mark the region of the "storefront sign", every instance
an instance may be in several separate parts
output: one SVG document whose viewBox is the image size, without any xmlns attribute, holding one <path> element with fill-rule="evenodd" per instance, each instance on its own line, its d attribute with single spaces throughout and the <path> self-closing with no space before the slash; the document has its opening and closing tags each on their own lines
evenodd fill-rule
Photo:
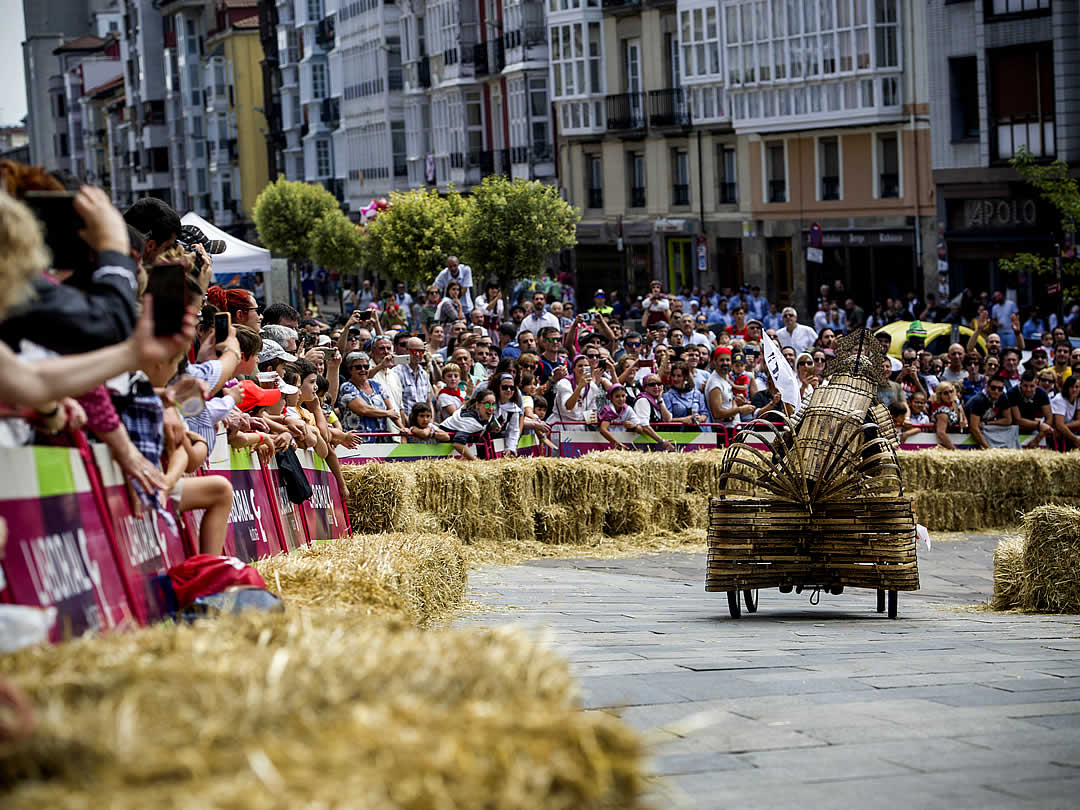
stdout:
<svg viewBox="0 0 1080 810">
<path fill-rule="evenodd" d="M 911 230 L 884 230 L 882 231 L 827 231 L 820 234 L 820 247 L 844 247 L 909 246 L 915 242 Z M 809 246 L 814 248 L 814 234 L 811 229 L 803 233 Z"/>
<path fill-rule="evenodd" d="M 1031 199 L 1019 199 L 989 198 L 963 200 L 964 215 L 963 224 L 964 229 L 1032 227 L 1037 224 L 1038 210 L 1035 201 Z"/>
<path fill-rule="evenodd" d="M 657 219 L 654 224 L 654 230 L 659 233 L 681 233 L 687 231 L 687 220 L 683 219 Z"/>
</svg>

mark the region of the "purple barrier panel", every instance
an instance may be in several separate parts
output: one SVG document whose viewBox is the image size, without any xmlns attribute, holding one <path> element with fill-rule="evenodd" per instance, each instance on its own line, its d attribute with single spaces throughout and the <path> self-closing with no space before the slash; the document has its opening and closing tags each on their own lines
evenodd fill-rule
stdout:
<svg viewBox="0 0 1080 810">
<path fill-rule="evenodd" d="M 335 481 L 324 460 L 312 450 L 298 450 L 297 455 L 312 490 L 312 497 L 300 505 L 310 543 L 339 538 L 349 533 L 349 528 L 345 516 L 342 500 Z"/>
<path fill-rule="evenodd" d="M 90 631 L 101 632 L 133 626 L 138 621 L 125 592 L 121 571 L 99 512 L 82 459 L 73 448 L 35 446 L 5 449 L 0 500 L 0 513 L 8 524 L 9 540 L 3 564 L 9 600 L 18 604 L 55 607 L 59 615 L 50 637 L 54 642 Z"/>
<path fill-rule="evenodd" d="M 277 507 L 272 494 L 268 489 L 257 454 L 245 448 L 231 448 L 220 438 L 208 466 L 208 474 L 225 476 L 233 486 L 233 504 L 227 527 L 225 554 L 250 562 L 285 551 L 278 534 L 274 511 Z"/>
<path fill-rule="evenodd" d="M 292 503 L 289 499 L 285 488 L 280 479 L 280 475 L 275 459 L 271 459 L 265 470 L 265 474 L 270 484 L 269 488 L 272 493 L 272 502 L 276 504 L 280 521 L 282 533 L 282 538 L 288 551 L 292 551 L 309 542 L 307 536 L 300 507 Z"/>
<path fill-rule="evenodd" d="M 126 484 L 122 474 L 109 455 L 107 448 L 95 445 L 94 454 L 104 484 L 106 503 L 112 518 L 117 540 L 121 574 L 128 583 L 128 590 L 134 601 L 133 608 L 136 616 L 142 624 L 168 615 L 167 607 L 154 582 L 155 578 L 186 559 L 187 555 L 183 542 L 172 516 L 157 508 L 143 506 L 138 515 L 132 508 Z"/>
</svg>

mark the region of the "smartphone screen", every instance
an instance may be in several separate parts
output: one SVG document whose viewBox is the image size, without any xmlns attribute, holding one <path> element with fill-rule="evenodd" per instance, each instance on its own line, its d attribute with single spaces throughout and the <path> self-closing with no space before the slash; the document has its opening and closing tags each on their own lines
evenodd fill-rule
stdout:
<svg viewBox="0 0 1080 810">
<path fill-rule="evenodd" d="M 215 320 L 214 324 L 215 330 L 215 344 L 220 344 L 228 338 L 231 324 L 230 319 L 230 315 L 227 311 L 215 314 Z"/>
<path fill-rule="evenodd" d="M 395 365 L 403 366 L 405 365 L 409 365 L 410 361 L 410 355 L 394 355 L 394 361 Z"/>
<path fill-rule="evenodd" d="M 148 284 L 147 291 L 153 298 L 154 331 L 156 336 L 170 336 L 178 333 L 182 330 L 183 318 L 186 302 L 186 287 L 185 268 L 181 265 L 164 265 L 150 268 L 148 274 Z M 215 316 L 215 331 L 217 327 L 217 316 Z"/>
<path fill-rule="evenodd" d="M 639 359 L 635 364 L 637 368 L 652 368 L 654 364 L 653 360 L 647 359 Z"/>
<path fill-rule="evenodd" d="M 42 226 L 45 233 L 45 242 L 53 255 L 52 268 L 64 270 L 82 270 L 91 266 L 89 245 L 77 234 L 84 226 L 82 219 L 75 212 L 73 206 L 75 192 L 59 191 L 28 191 L 25 196 L 25 202 L 31 209 Z"/>
</svg>

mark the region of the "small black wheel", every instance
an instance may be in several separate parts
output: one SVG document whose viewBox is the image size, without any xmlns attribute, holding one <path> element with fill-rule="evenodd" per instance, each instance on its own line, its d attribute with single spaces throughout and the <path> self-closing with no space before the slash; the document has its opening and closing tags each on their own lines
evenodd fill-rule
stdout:
<svg viewBox="0 0 1080 810">
<path fill-rule="evenodd" d="M 793 589 L 793 586 L 789 584 L 779 586 L 779 592 L 786 594 L 791 593 Z"/>
<path fill-rule="evenodd" d="M 741 608 L 739 598 L 739 591 L 728 591 L 727 594 L 728 598 L 729 610 L 732 619 L 739 619 L 741 615 Z"/>
<path fill-rule="evenodd" d="M 886 592 L 879 588 L 876 593 L 877 595 L 877 602 L 876 609 L 878 613 L 883 613 L 886 609 Z"/>
<path fill-rule="evenodd" d="M 752 590 L 748 589 L 743 591 L 743 593 L 746 609 L 748 613 L 756 613 L 758 605 L 758 590 Z"/>
<path fill-rule="evenodd" d="M 888 617 L 891 619 L 896 619 L 898 610 L 898 591 L 888 591 Z"/>
</svg>

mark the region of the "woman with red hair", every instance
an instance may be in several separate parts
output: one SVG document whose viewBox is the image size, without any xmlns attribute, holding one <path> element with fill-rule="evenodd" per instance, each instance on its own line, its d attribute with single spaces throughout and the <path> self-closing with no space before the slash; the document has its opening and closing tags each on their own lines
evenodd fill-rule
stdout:
<svg viewBox="0 0 1080 810">
<path fill-rule="evenodd" d="M 234 324 L 246 326 L 257 331 L 261 328 L 262 316 L 254 297 L 250 291 L 243 289 L 224 289 L 216 285 L 210 287 L 207 291 L 207 301 L 221 312 L 228 311 Z"/>
</svg>

